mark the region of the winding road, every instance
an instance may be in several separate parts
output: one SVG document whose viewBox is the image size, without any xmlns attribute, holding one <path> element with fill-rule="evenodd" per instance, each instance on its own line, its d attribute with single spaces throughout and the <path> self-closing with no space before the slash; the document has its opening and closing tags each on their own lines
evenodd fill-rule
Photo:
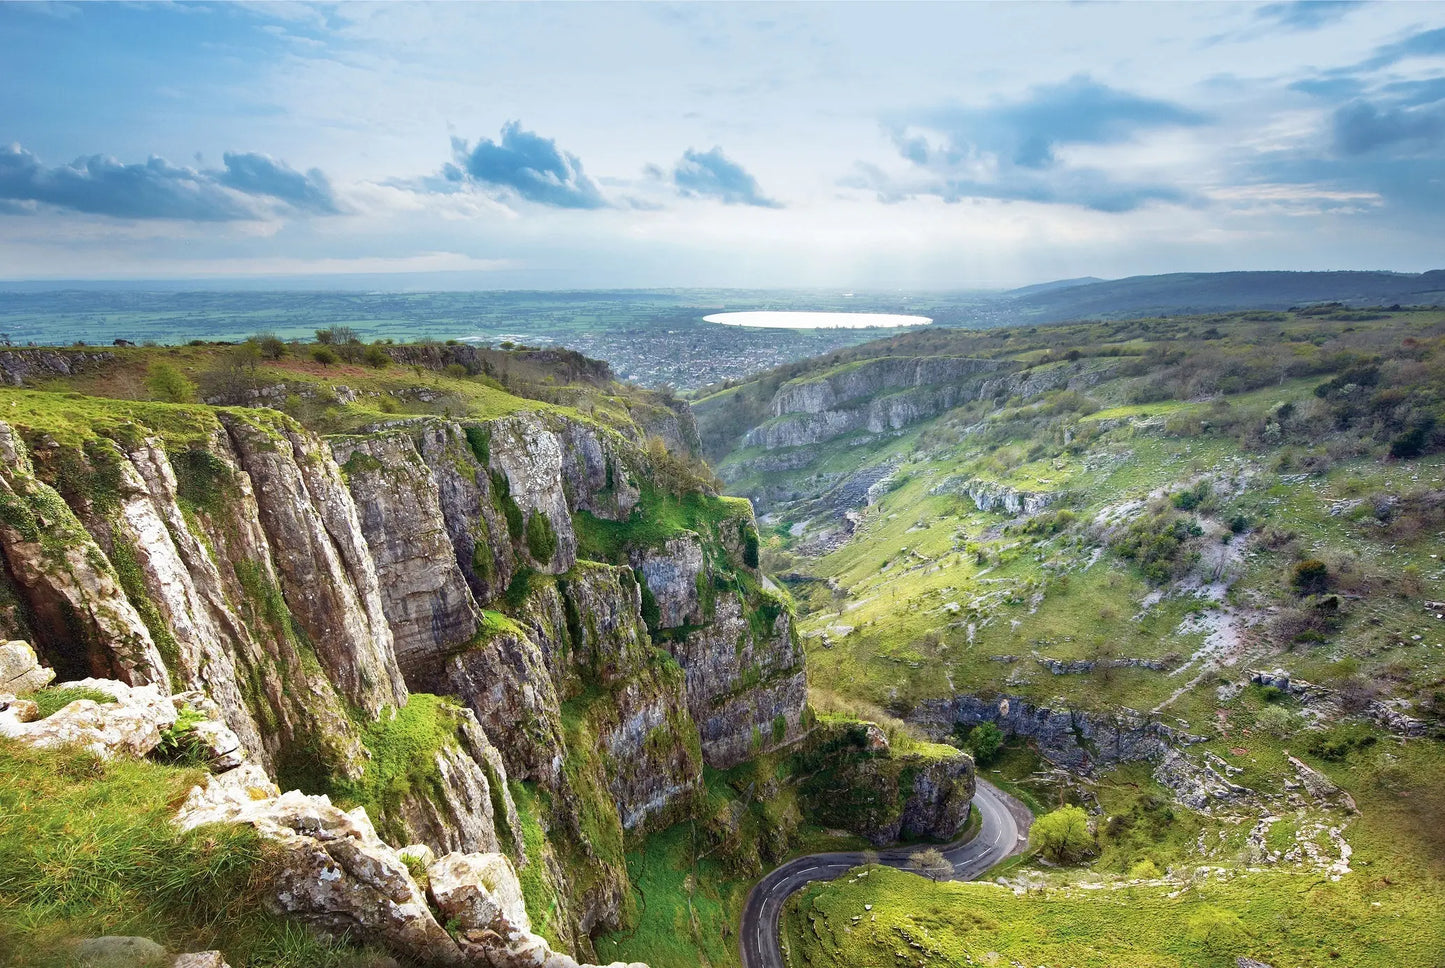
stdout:
<svg viewBox="0 0 1445 968">
<path fill-rule="evenodd" d="M 866 862 L 862 852 L 840 852 L 809 855 L 792 860 L 769 873 L 751 891 L 745 905 L 740 932 L 740 949 L 744 968 L 785 968 L 779 946 L 780 916 L 787 897 L 810 882 L 832 879 Z M 973 837 L 941 848 L 946 859 L 954 865 L 953 880 L 973 880 L 1005 858 L 1024 849 L 1031 815 L 1021 802 L 979 778 L 973 802 L 981 817 L 981 826 Z M 921 848 L 917 845 L 878 851 L 878 863 L 906 870 L 909 855 Z"/>
</svg>

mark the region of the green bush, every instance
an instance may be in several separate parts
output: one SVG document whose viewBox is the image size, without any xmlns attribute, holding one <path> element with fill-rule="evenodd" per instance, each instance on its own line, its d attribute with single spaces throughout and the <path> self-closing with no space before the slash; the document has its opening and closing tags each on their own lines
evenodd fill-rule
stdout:
<svg viewBox="0 0 1445 968">
<path fill-rule="evenodd" d="M 365 364 L 378 370 L 387 367 L 392 362 L 389 355 L 381 346 L 373 345 L 366 348 L 362 355 L 362 359 Z"/>
<path fill-rule="evenodd" d="M 182 374 L 173 364 L 158 360 L 150 365 L 145 381 L 146 389 L 158 400 L 170 403 L 186 403 L 194 401 L 196 397 L 196 385 Z"/>
<path fill-rule="evenodd" d="M 318 345 L 311 348 L 310 355 L 312 360 L 324 367 L 328 367 L 338 362 L 339 358 L 336 353 L 325 345 Z"/>
<path fill-rule="evenodd" d="M 526 522 L 526 538 L 528 550 L 534 560 L 540 563 L 550 562 L 557 549 L 557 536 L 547 516 L 541 512 L 534 512 Z"/>
<path fill-rule="evenodd" d="M 1291 574 L 1291 583 L 1300 595 L 1322 594 L 1329 586 L 1330 578 L 1328 566 L 1324 562 L 1317 559 L 1308 559 L 1294 565 Z"/>
</svg>

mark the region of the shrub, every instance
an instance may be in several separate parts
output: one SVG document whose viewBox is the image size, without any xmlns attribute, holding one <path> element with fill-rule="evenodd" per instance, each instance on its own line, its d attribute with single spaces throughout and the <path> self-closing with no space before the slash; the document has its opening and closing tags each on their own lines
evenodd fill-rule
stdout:
<svg viewBox="0 0 1445 968">
<path fill-rule="evenodd" d="M 312 348 L 310 352 L 311 359 L 325 368 L 338 362 L 338 357 L 336 353 L 324 345 L 317 345 Z"/>
<path fill-rule="evenodd" d="M 391 358 L 381 346 L 373 345 L 366 348 L 362 356 L 362 360 L 369 366 L 378 369 L 386 368 L 391 362 Z"/>
<path fill-rule="evenodd" d="M 1291 574 L 1291 583 L 1300 595 L 1322 594 L 1329 586 L 1330 578 L 1328 566 L 1318 559 L 1308 559 L 1294 565 Z"/>
<path fill-rule="evenodd" d="M 526 538 L 528 550 L 533 559 L 540 563 L 550 562 L 557 549 L 557 537 L 549 519 L 542 512 L 534 512 L 526 522 Z"/>
<path fill-rule="evenodd" d="M 182 374 L 174 365 L 158 361 L 150 365 L 145 382 L 146 388 L 156 399 L 171 403 L 185 403 L 194 401 L 196 393 L 196 385 Z"/>
<path fill-rule="evenodd" d="M 759 565 L 759 534 L 749 526 L 744 532 L 743 562 L 747 567 L 756 569 Z"/>
<path fill-rule="evenodd" d="M 972 755 L 978 765 L 986 765 L 997 756 L 1004 739 L 1004 734 L 995 724 L 986 722 L 977 725 L 969 732 L 965 747 Z"/>
<path fill-rule="evenodd" d="M 445 366 L 443 371 L 446 376 L 456 379 L 461 379 L 467 377 L 468 373 L 465 367 L 459 363 L 450 363 Z"/>
<path fill-rule="evenodd" d="M 252 337 L 250 341 L 256 344 L 263 358 L 269 360 L 277 360 L 283 358 L 287 352 L 287 344 L 273 333 L 265 332 Z"/>
</svg>

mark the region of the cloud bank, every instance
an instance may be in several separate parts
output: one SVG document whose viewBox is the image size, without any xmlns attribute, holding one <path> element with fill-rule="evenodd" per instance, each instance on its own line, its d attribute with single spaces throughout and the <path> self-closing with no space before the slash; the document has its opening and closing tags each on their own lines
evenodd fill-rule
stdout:
<svg viewBox="0 0 1445 968">
<path fill-rule="evenodd" d="M 519 121 L 510 121 L 502 127 L 499 142 L 484 138 L 473 148 L 461 139 L 452 139 L 454 162 L 444 167 L 442 175 L 447 182 L 458 185 L 467 182 L 513 194 L 536 204 L 569 209 L 595 209 L 609 206 L 596 183 L 585 174 L 581 161 L 576 155 L 560 150 L 554 140 L 523 129 Z"/>
<path fill-rule="evenodd" d="M 211 222 L 263 219 L 280 207 L 313 214 L 338 214 L 342 211 L 325 176 L 317 169 L 304 174 L 267 156 L 254 153 L 226 153 L 222 170 L 205 170 L 173 165 L 154 155 L 145 163 L 125 164 L 110 156 L 92 155 L 67 164 L 48 166 L 18 143 L 0 149 L 0 202 L 9 213 L 32 213 L 42 206 L 68 211 L 129 219 L 166 219 Z"/>
</svg>

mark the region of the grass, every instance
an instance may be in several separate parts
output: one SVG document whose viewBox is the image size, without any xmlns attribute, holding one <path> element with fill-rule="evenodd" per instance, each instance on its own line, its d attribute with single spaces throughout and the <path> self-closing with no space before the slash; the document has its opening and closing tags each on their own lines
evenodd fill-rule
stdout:
<svg viewBox="0 0 1445 968">
<path fill-rule="evenodd" d="M 262 894 L 267 862 L 264 844 L 248 827 L 206 827 L 182 834 L 169 821 L 177 806 L 202 773 L 130 759 L 103 761 L 83 751 L 39 751 L 0 738 L 0 929 L 0 951 L 7 952 L 6 964 L 46 966 L 67 964 L 66 943 L 72 939 L 108 934 L 147 936 L 175 951 L 222 949 L 232 964 L 266 968 L 327 968 L 355 963 L 363 956 L 359 951 L 319 939 L 265 911 Z"/>
<path fill-rule="evenodd" d="M 721 968 L 738 964 L 736 932 L 751 880 L 730 875 L 719 860 L 710 855 L 706 840 L 694 823 L 684 823 L 649 837 L 643 847 L 627 854 L 627 866 L 637 900 L 638 913 L 635 926 L 628 931 L 605 936 L 594 941 L 599 956 L 603 961 L 641 961 L 654 968 Z"/>
<path fill-rule="evenodd" d="M 940 884 L 885 868 L 870 868 L 868 878 L 847 878 L 806 888 L 789 904 L 784 916 L 789 965 L 813 968 L 900 964 L 900 950 L 928 965 L 1070 965 L 1079 968 L 1225 968 L 1244 956 L 1279 965 L 1399 966 L 1403 968 L 1434 968 L 1445 951 L 1445 929 L 1427 899 L 1404 889 L 1355 878 L 1335 884 L 1312 875 L 1267 874 L 1246 879 L 1205 880 L 1182 892 L 1166 887 L 1130 887 L 1108 890 L 1059 889 L 1021 896 L 992 884 Z"/>
<path fill-rule="evenodd" d="M 107 704 L 116 702 L 113 696 L 100 690 L 83 687 L 45 687 L 25 696 L 37 704 L 40 719 L 47 718 L 72 703 L 81 700 L 88 700 L 98 703 Z"/>
</svg>

